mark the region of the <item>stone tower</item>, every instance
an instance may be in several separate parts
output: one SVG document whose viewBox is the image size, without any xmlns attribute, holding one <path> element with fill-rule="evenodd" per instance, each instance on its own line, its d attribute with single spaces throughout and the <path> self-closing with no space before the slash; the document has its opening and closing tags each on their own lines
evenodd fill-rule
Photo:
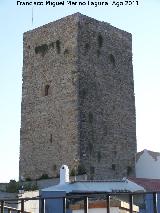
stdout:
<svg viewBox="0 0 160 213">
<path fill-rule="evenodd" d="M 71 171 L 78 165 L 77 172 L 80 174 L 86 171 L 89 179 L 103 179 L 120 178 L 130 175 L 134 175 L 136 144 L 136 129 L 134 89 L 132 59 L 132 34 L 116 28 L 107 23 L 98 21 L 92 18 L 76 13 L 28 32 L 24 33 L 24 50 L 23 73 L 22 100 L 21 121 L 20 164 L 20 176 L 27 178 L 35 179 L 47 174 L 50 177 L 57 176 L 62 163 L 68 165 Z"/>
</svg>

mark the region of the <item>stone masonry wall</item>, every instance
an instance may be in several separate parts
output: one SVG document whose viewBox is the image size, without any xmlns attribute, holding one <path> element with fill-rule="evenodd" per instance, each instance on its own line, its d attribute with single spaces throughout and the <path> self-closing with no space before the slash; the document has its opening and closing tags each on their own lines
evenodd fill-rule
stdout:
<svg viewBox="0 0 160 213">
<path fill-rule="evenodd" d="M 84 164 L 91 179 L 122 178 L 122 177 L 135 174 L 136 133 L 135 108 L 133 73 L 132 60 L 132 41 L 131 34 L 116 28 L 108 24 L 83 16 L 82 16 L 79 22 L 78 50 L 79 68 L 79 95 L 80 117 L 80 124 L 79 128 L 80 134 L 80 158 L 82 163 Z"/>
<path fill-rule="evenodd" d="M 134 158 L 136 151 L 136 136 L 134 90 L 132 60 L 132 43 L 131 34 L 115 28 L 110 25 L 77 13 L 28 32 L 24 34 L 24 56 L 23 75 L 22 98 L 21 129 L 20 160 L 20 176 L 27 178 L 35 179 L 45 174 L 56 177 L 62 164 L 67 164 L 71 170 L 75 166 L 75 158 L 80 165 L 87 173 L 89 178 L 94 179 L 120 178 L 124 176 L 134 175 Z"/>
<path fill-rule="evenodd" d="M 75 86 L 76 78 L 77 44 L 77 18 L 68 17 L 67 18 L 57 21 L 28 32 L 24 34 L 24 55 L 23 76 L 22 99 L 21 126 L 20 162 L 20 176 L 35 179 L 40 177 L 44 174 L 46 174 L 50 177 L 58 175 L 60 166 L 63 164 L 67 164 L 70 168 L 73 167 L 74 159 L 77 158 L 78 143 L 77 120 L 78 108 L 77 103 L 77 91 Z"/>
</svg>

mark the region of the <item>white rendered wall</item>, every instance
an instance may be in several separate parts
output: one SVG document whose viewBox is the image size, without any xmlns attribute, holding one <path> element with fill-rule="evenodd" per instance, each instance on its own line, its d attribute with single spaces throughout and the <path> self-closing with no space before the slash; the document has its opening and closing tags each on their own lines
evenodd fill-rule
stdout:
<svg viewBox="0 0 160 213">
<path fill-rule="evenodd" d="M 91 213 L 106 213 L 106 208 L 91 208 L 91 210 L 90 208 L 88 212 Z M 120 213 L 120 209 L 117 207 L 111 207 L 110 209 L 110 213 Z M 81 210 L 74 210 L 71 212 L 76 213 L 84 213 L 84 210 L 80 209 Z"/>
<path fill-rule="evenodd" d="M 39 201 L 37 200 L 28 200 L 30 201 L 26 201 L 24 205 L 25 212 L 26 211 L 33 213 L 39 213 Z M 19 198 L 31 198 L 39 196 L 39 192 L 38 190 L 36 191 L 28 191 L 27 193 L 27 191 Z M 18 206 L 19 204 L 18 208 L 20 209 L 21 208 L 21 204 L 19 202 Z"/>
<path fill-rule="evenodd" d="M 136 177 L 139 178 L 158 179 L 160 179 L 160 156 L 157 156 L 157 159 L 155 159 L 149 154 L 147 150 L 144 150 L 143 154 L 140 157 L 137 161 L 136 164 Z"/>
</svg>

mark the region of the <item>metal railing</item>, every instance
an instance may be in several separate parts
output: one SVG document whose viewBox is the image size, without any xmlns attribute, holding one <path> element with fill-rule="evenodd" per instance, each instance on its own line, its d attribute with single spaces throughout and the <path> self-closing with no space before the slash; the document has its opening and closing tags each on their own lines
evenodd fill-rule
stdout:
<svg viewBox="0 0 160 213">
<path fill-rule="evenodd" d="M 19 200 L 21 199 L 4 199 L 6 200 L 1 200 L 0 203 L 0 213 L 8 212 L 9 213 L 15 212 L 20 213 L 31 213 L 27 211 L 24 211 L 24 199 Z M 8 201 L 13 202 L 13 201 L 18 203 L 16 203 L 17 205 L 20 201 L 21 205 L 21 209 L 18 209 L 10 206 L 6 206 L 5 203 L 8 202 L 6 203 L 10 202 Z M 10 203 L 11 206 L 13 203 Z"/>
<path fill-rule="evenodd" d="M 106 212 L 109 213 L 111 212 L 110 200 L 114 197 L 119 198 L 117 197 L 122 198 L 124 195 L 126 200 L 127 197 L 127 201 L 129 205 L 128 213 L 134 213 L 133 207 L 134 203 L 134 197 L 137 196 L 141 196 L 145 197 L 147 195 L 152 195 L 152 204 L 153 204 L 152 208 L 152 212 L 155 213 L 160 213 L 160 211 L 158 212 L 157 198 L 157 194 L 160 194 L 160 192 L 141 192 L 137 193 L 121 192 L 107 193 L 109 192 L 71 192 L 73 193 L 68 193 L 64 196 L 60 196 L 42 197 L 41 196 L 37 197 L 31 197 L 12 199 L 1 199 L 0 202 L 0 213 L 4 213 L 4 212 L 8 211 L 8 213 L 14 212 L 23 213 L 30 213 L 29 211 L 25 211 L 25 203 L 26 201 L 30 201 L 37 200 L 39 203 L 40 210 L 38 211 L 41 213 L 46 213 L 46 206 L 47 200 L 55 200 L 60 199 L 62 202 L 62 211 L 59 213 L 66 213 L 68 208 L 68 204 L 67 206 L 68 201 L 76 200 L 80 200 L 83 201 L 83 207 L 84 213 L 88 213 L 89 211 L 89 199 L 92 199 L 93 203 L 96 199 L 102 199 L 106 201 Z M 20 204 L 20 209 L 9 207 L 4 204 L 9 203 L 10 202 L 15 202 Z M 160 200 L 159 203 L 160 205 Z"/>
</svg>

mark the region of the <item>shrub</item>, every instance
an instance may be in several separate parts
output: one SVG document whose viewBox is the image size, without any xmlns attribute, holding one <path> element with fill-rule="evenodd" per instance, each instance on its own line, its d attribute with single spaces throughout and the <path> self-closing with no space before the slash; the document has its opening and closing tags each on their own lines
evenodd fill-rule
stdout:
<svg viewBox="0 0 160 213">
<path fill-rule="evenodd" d="M 78 175 L 81 175 L 86 174 L 86 170 L 84 166 L 85 165 L 79 164 L 78 167 Z"/>
<path fill-rule="evenodd" d="M 15 193 L 17 193 L 19 189 L 19 183 L 14 180 L 9 180 L 11 181 L 7 184 L 6 191 L 6 192 Z"/>
<path fill-rule="evenodd" d="M 45 179 L 49 179 L 49 178 L 48 174 L 42 174 L 40 178 L 38 179 L 40 180 Z"/>
</svg>

